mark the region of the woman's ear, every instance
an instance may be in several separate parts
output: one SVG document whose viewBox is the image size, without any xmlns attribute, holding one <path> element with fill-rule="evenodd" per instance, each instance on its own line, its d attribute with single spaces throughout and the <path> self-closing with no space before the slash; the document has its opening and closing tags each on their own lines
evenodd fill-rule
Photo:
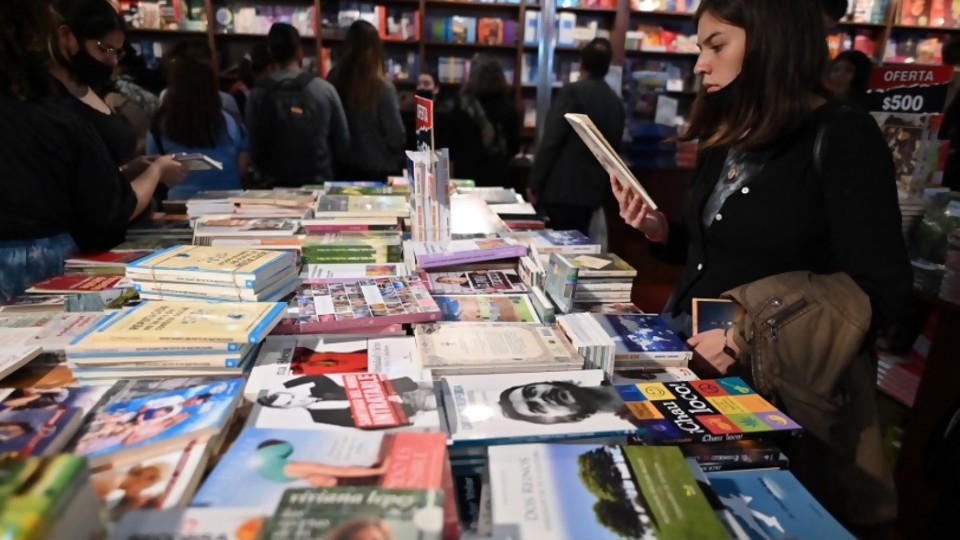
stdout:
<svg viewBox="0 0 960 540">
<path fill-rule="evenodd" d="M 60 51 L 70 57 L 78 53 L 81 45 L 73 33 L 68 26 L 62 24 L 57 29 L 57 34 Z"/>
</svg>

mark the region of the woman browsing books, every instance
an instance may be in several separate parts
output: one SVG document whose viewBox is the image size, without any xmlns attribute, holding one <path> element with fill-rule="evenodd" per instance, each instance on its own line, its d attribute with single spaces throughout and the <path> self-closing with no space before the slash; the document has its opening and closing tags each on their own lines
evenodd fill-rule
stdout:
<svg viewBox="0 0 960 540">
<path fill-rule="evenodd" d="M 681 221 L 671 223 L 661 212 L 650 210 L 636 194 L 623 188 L 614 177 L 611 183 L 625 221 L 645 234 L 655 252 L 686 265 L 663 314 L 677 332 L 689 338 L 688 345 L 722 374 L 751 352 L 738 330 L 718 329 L 691 336 L 691 307 L 693 298 L 717 298 L 729 291 L 792 272 L 808 272 L 812 276 L 851 278 L 858 295 L 867 297 L 865 317 L 872 321 L 860 348 L 865 353 L 873 332 L 894 320 L 910 296 L 911 271 L 903 239 L 891 153 L 875 121 L 869 115 L 832 103 L 821 83 L 829 60 L 818 3 L 787 0 L 703 0 L 695 16 L 701 52 L 694 71 L 702 78 L 703 91 L 693 106 L 689 128 L 679 139 L 700 142 L 701 152 Z M 863 502 L 890 486 L 879 482 L 869 488 L 860 470 L 846 492 L 834 486 L 818 493 L 846 493 L 847 502 Z M 863 370 L 857 384 L 871 385 L 868 355 L 862 354 L 854 362 Z M 803 374 L 803 366 L 781 366 L 780 380 Z M 778 346 L 807 346 L 803 343 L 828 339 L 821 333 Z M 853 430 L 849 449 L 863 442 L 863 424 Z M 770 298 L 769 302 L 786 304 L 788 296 Z M 822 456 L 831 453 L 838 445 L 827 444 Z M 853 406 L 849 396 L 840 396 L 848 409 Z M 835 359 L 808 359 L 828 365 Z M 818 482 L 833 469 L 823 468 Z M 748 373 L 756 364 L 740 365 Z"/>
</svg>

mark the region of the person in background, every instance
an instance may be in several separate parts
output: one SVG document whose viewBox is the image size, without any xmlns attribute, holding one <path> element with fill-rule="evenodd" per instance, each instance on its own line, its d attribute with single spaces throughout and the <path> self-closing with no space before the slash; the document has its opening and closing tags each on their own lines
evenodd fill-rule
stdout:
<svg viewBox="0 0 960 540">
<path fill-rule="evenodd" d="M 734 366 L 751 378 L 750 349 L 739 327 L 712 330 L 690 337 L 693 298 L 714 298 L 792 272 L 804 272 L 813 280 L 843 280 L 869 312 L 842 302 L 836 309 L 871 321 L 870 329 L 883 329 L 898 318 L 911 296 L 912 273 L 902 233 L 893 158 L 877 123 L 867 113 L 832 103 L 822 83 L 829 56 L 820 12 L 809 3 L 790 0 L 703 0 L 695 14 L 701 51 L 694 70 L 704 87 L 692 108 L 689 124 L 680 141 L 699 140 L 700 154 L 681 220 L 670 221 L 612 178 L 611 183 L 625 222 L 642 232 L 659 253 L 685 265 L 662 317 L 684 338 L 698 357 L 722 375 Z M 869 537 L 895 516 L 896 508 L 892 477 L 877 449 L 882 445 L 876 426 L 876 364 L 870 354 L 874 332 L 862 327 L 864 340 L 845 372 L 853 375 L 829 396 L 806 389 L 817 400 L 843 399 L 843 414 L 833 414 L 822 406 L 823 417 L 836 420 L 840 426 L 804 425 L 851 442 L 843 447 L 813 436 L 791 445 L 791 469 L 840 521 Z M 778 370 L 785 385 L 802 376 L 803 367 L 783 364 Z M 810 335 L 809 342 L 829 337 Z"/>
<path fill-rule="evenodd" d="M 126 31 L 123 19 L 106 0 L 54 0 L 53 7 L 62 20 L 51 47 L 55 61 L 52 67 L 52 74 L 60 81 L 59 92 L 61 102 L 91 123 L 104 141 L 115 164 L 119 166 L 131 165 L 133 174 L 140 172 L 142 161 L 131 163 L 136 157 L 137 138 L 133 129 L 124 117 L 111 109 L 97 92 L 107 90 L 115 67 L 124 54 Z"/>
<path fill-rule="evenodd" d="M 167 193 L 167 199 L 185 201 L 200 191 L 236 190 L 244 187 L 246 171 L 250 168 L 246 131 L 234 117 L 222 109 L 217 89 L 217 75 L 214 67 L 204 56 L 196 57 L 185 53 L 170 60 L 168 92 L 154 119 L 147 140 L 147 154 L 188 153 L 201 153 L 223 164 L 223 170 L 197 171 Z"/>
<path fill-rule="evenodd" d="M 274 63 L 266 43 L 258 43 L 243 58 L 239 66 L 239 78 L 233 85 L 229 93 L 237 103 L 241 114 L 245 114 L 245 107 L 250 91 L 254 87 L 274 70 Z"/>
<path fill-rule="evenodd" d="M 187 39 L 177 40 L 166 54 L 167 59 L 175 58 L 184 55 L 188 55 L 198 58 L 206 59 L 213 66 L 213 56 L 206 40 L 197 38 L 198 39 Z M 228 93 L 221 91 L 219 93 L 223 110 L 232 115 L 237 121 L 242 123 L 244 117 L 241 113 L 236 100 Z M 160 101 L 162 102 L 166 94 L 166 88 L 160 94 Z M 167 71 L 169 71 L 169 65 L 166 65 Z"/>
<path fill-rule="evenodd" d="M 66 257 L 74 252 L 109 249 L 122 239 L 127 223 L 147 208 L 157 184 L 162 181 L 175 182 L 183 176 L 177 173 L 181 167 L 168 155 L 151 161 L 140 175 L 130 181 L 121 174 L 104 143 L 89 122 L 56 102 L 57 83 L 50 73 L 53 61 L 48 43 L 59 30 L 47 0 L 4 0 L 0 5 L 0 139 L 0 302 L 22 294 L 28 286 L 38 281 L 62 274 Z M 91 55 L 91 44 L 74 42 L 71 53 L 82 47 Z"/>
<path fill-rule="evenodd" d="M 521 120 L 499 61 L 490 55 L 478 54 L 471 60 L 469 77 L 456 101 L 453 113 L 454 133 L 451 137 L 450 154 L 455 177 L 475 180 L 477 186 L 506 187 L 510 186 L 509 162 L 520 150 Z"/>
<path fill-rule="evenodd" d="M 416 89 L 417 92 L 436 101 L 440 92 L 440 87 L 433 73 L 425 71 L 418 75 Z"/>
<path fill-rule="evenodd" d="M 150 128 L 150 122 L 160 103 L 158 96 L 137 84 L 130 72 L 145 67 L 144 61 L 128 43 L 124 48 L 124 55 L 119 58 L 116 71 L 117 75 L 109 85 L 103 101 L 117 113 L 123 116 L 132 128 L 137 139 L 136 155 L 143 155 L 146 150 L 146 135 Z"/>
<path fill-rule="evenodd" d="M 848 13 L 849 7 L 849 0 L 820 0 L 822 21 L 828 33 L 837 26 L 841 19 Z"/>
<path fill-rule="evenodd" d="M 831 91 L 836 99 L 843 103 L 859 107 L 865 110 L 865 101 L 870 77 L 873 67 L 873 63 L 867 55 L 858 50 L 848 50 L 839 54 L 831 63 L 825 84 L 827 89 Z"/>
<path fill-rule="evenodd" d="M 610 41 L 598 37 L 585 46 L 581 54 L 581 79 L 563 87 L 557 95 L 548 114 L 543 138 L 538 147 L 528 183 L 527 193 L 529 202 L 539 207 L 549 219 L 549 226 L 556 230 L 578 230 L 588 235 L 591 220 L 609 192 L 607 174 L 564 117 L 568 113 L 580 113 L 588 115 L 615 151 L 621 146 L 625 124 L 625 114 L 622 102 L 604 79 L 609 70 L 612 54 Z"/>
<path fill-rule="evenodd" d="M 339 58 L 327 77 L 336 88 L 343 102 L 351 136 L 350 149 L 337 161 L 337 178 L 345 180 L 364 180 L 385 179 L 402 171 L 405 166 L 404 146 L 406 141 L 405 129 L 400 113 L 397 93 L 392 83 L 386 79 L 384 71 L 384 50 L 377 29 L 368 22 L 360 20 L 352 23 L 346 34 Z"/>
<path fill-rule="evenodd" d="M 304 54 L 299 32 L 289 24 L 275 23 L 268 33 L 268 47 L 270 55 L 276 63 L 276 69 L 251 91 L 247 104 L 246 117 L 250 138 L 251 155 L 265 186 L 299 187 L 306 184 L 316 184 L 333 179 L 334 158 L 348 150 L 351 138 L 342 104 L 335 88 L 312 72 L 302 70 Z"/>
</svg>

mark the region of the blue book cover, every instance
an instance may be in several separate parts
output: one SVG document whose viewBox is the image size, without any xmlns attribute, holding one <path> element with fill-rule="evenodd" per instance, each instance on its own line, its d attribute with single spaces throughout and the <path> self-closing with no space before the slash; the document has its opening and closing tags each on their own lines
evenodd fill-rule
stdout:
<svg viewBox="0 0 960 540">
<path fill-rule="evenodd" d="M 74 430 L 82 412 L 76 408 L 69 409 L 55 407 L 47 409 L 8 409 L 0 411 L 0 460 L 8 458 L 20 458 L 28 456 L 40 456 L 58 452 L 65 441 L 60 437 L 71 423 Z"/>
<path fill-rule="evenodd" d="M 719 472 L 707 474 L 714 491 L 751 539 L 760 540 L 812 539 L 853 540 L 854 536 L 844 529 L 800 483 L 790 472 L 781 470 L 771 471 L 758 471 Z"/>
<path fill-rule="evenodd" d="M 580 231 L 573 230 L 571 231 L 539 231 L 539 236 L 551 244 L 557 246 L 583 246 L 596 244 L 595 242 Z"/>
<path fill-rule="evenodd" d="M 205 439 L 219 431 L 232 413 L 244 382 L 242 378 L 232 378 L 107 405 L 95 415 L 76 445 L 74 452 L 87 457 L 93 466 L 108 462 L 121 453 L 133 453 L 148 445 L 154 450 L 168 449 L 188 440 Z"/>
<path fill-rule="evenodd" d="M 736 303 L 730 300 L 722 299 L 709 299 L 693 298 L 692 303 L 692 334 L 695 335 L 712 330 L 731 328 L 742 315 L 742 308 Z"/>
<path fill-rule="evenodd" d="M 676 359 L 685 362 L 691 358 L 692 353 L 687 345 L 679 338 L 659 315 L 641 314 L 593 314 L 607 334 L 616 344 L 616 360 L 663 360 Z"/>
</svg>

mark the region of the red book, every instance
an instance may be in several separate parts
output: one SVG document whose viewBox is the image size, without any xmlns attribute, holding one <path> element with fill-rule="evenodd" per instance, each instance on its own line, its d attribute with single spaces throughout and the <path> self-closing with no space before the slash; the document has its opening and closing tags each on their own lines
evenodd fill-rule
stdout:
<svg viewBox="0 0 960 540">
<path fill-rule="evenodd" d="M 126 277 L 122 275 L 99 275 L 95 276 L 76 275 L 58 276 L 35 284 L 25 292 L 36 294 L 65 294 L 99 292 L 110 289 L 123 287 L 120 283 Z"/>
</svg>

